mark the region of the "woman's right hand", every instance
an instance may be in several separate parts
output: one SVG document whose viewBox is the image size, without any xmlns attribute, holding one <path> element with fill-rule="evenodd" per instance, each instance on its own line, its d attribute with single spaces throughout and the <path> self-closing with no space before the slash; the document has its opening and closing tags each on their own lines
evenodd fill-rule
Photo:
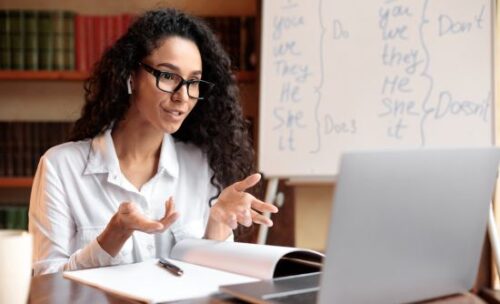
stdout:
<svg viewBox="0 0 500 304">
<path fill-rule="evenodd" d="M 151 234 L 163 232 L 175 222 L 179 215 L 175 210 L 174 202 L 171 196 L 165 203 L 165 214 L 161 219 L 157 220 L 148 219 L 139 209 L 134 203 L 126 202 L 122 203 L 117 211 L 113 216 L 103 232 L 96 238 L 100 246 L 109 254 L 114 257 L 118 253 L 132 233 L 136 230 Z"/>
</svg>

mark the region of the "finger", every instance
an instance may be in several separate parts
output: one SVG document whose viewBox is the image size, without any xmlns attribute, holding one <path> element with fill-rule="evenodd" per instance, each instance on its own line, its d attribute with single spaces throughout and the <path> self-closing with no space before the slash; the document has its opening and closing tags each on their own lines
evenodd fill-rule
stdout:
<svg viewBox="0 0 500 304">
<path fill-rule="evenodd" d="M 139 230 L 148 233 L 152 233 L 156 232 L 161 231 L 163 230 L 164 226 L 163 224 L 157 221 L 150 220 L 145 218 L 144 218 L 139 219 L 139 220 L 136 225 L 137 225 L 136 230 Z"/>
<path fill-rule="evenodd" d="M 179 213 L 175 211 L 175 207 L 174 202 L 172 197 L 168 197 L 170 198 L 165 202 L 165 212 L 164 216 L 158 221 L 163 225 L 163 227 L 162 231 L 166 230 L 169 226 L 179 218 Z"/>
<path fill-rule="evenodd" d="M 165 203 L 165 213 L 163 218 L 165 218 L 167 217 L 174 212 L 175 212 L 175 207 L 173 199 L 173 197 L 169 197 L 169 198 Z"/>
<path fill-rule="evenodd" d="M 238 224 L 236 213 L 227 211 L 219 205 L 215 204 L 211 209 L 210 211 L 210 215 L 214 220 L 218 222 L 226 225 L 233 230 L 237 228 Z"/>
<path fill-rule="evenodd" d="M 278 208 L 272 204 L 264 202 L 260 200 L 256 199 L 255 199 L 251 202 L 251 206 L 252 208 L 261 212 L 267 212 L 276 213 L 278 212 Z"/>
<path fill-rule="evenodd" d="M 244 191 L 249 188 L 254 186 L 260 181 L 261 177 L 260 173 L 256 173 L 247 177 L 243 180 L 235 183 L 233 184 L 236 191 Z"/>
<path fill-rule="evenodd" d="M 134 204 L 130 202 L 122 202 L 119 207 L 118 212 L 122 214 L 129 214 L 135 212 L 136 210 L 135 204 Z"/>
<path fill-rule="evenodd" d="M 231 214 L 227 214 L 226 220 L 226 224 L 233 230 L 235 230 L 236 229 L 238 225 L 237 218 L 236 214 L 232 213 Z"/>
<path fill-rule="evenodd" d="M 163 219 L 160 221 L 163 226 L 162 231 L 163 231 L 170 227 L 179 217 L 179 213 L 178 213 L 174 211 L 174 212 L 167 217 Z"/>
<path fill-rule="evenodd" d="M 237 215 L 237 221 L 242 225 L 246 227 L 247 227 L 251 226 L 253 222 L 252 220 L 251 211 L 248 209 L 245 210 Z"/>
<path fill-rule="evenodd" d="M 252 221 L 257 224 L 261 224 L 265 225 L 269 227 L 273 226 L 273 224 L 272 220 L 265 216 L 257 212 L 252 210 Z"/>
</svg>

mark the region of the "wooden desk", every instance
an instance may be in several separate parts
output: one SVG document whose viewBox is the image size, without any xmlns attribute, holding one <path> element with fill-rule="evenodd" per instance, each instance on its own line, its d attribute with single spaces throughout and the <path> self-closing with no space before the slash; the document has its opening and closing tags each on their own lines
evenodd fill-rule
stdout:
<svg viewBox="0 0 500 304">
<path fill-rule="evenodd" d="M 95 288 L 74 282 L 63 278 L 61 273 L 57 274 L 52 274 L 35 277 L 32 280 L 30 294 L 28 304 L 64 304 L 68 303 L 77 304 L 99 303 L 118 304 L 133 304 L 141 303 L 117 297 Z M 456 296 L 449 297 L 428 302 L 425 304 L 485 304 L 487 303 L 471 293 L 466 295 Z M 240 301 L 233 300 L 229 297 L 221 295 L 195 299 L 191 299 L 184 301 L 178 301 L 174 303 L 216 304 L 231 303 L 244 303 Z"/>
</svg>

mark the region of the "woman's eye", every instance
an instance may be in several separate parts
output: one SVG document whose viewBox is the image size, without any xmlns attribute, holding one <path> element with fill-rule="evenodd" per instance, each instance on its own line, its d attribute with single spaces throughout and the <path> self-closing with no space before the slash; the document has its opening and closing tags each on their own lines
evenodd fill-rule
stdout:
<svg viewBox="0 0 500 304">
<path fill-rule="evenodd" d="M 198 87 L 200 82 L 198 81 L 200 80 L 195 79 L 197 80 L 191 80 L 190 83 L 191 83 L 190 85 L 194 87 Z"/>
<path fill-rule="evenodd" d="M 167 80 L 171 80 L 175 78 L 175 74 L 166 72 L 162 73 L 162 78 Z"/>
</svg>

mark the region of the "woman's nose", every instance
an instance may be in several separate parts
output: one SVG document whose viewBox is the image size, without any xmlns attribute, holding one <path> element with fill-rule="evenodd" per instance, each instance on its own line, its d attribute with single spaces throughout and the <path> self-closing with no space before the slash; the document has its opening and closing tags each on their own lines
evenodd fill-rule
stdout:
<svg viewBox="0 0 500 304">
<path fill-rule="evenodd" d="M 172 99 L 175 101 L 188 101 L 189 99 L 188 89 L 188 85 L 187 83 L 183 83 L 182 85 L 175 90 L 172 94 Z"/>
</svg>

